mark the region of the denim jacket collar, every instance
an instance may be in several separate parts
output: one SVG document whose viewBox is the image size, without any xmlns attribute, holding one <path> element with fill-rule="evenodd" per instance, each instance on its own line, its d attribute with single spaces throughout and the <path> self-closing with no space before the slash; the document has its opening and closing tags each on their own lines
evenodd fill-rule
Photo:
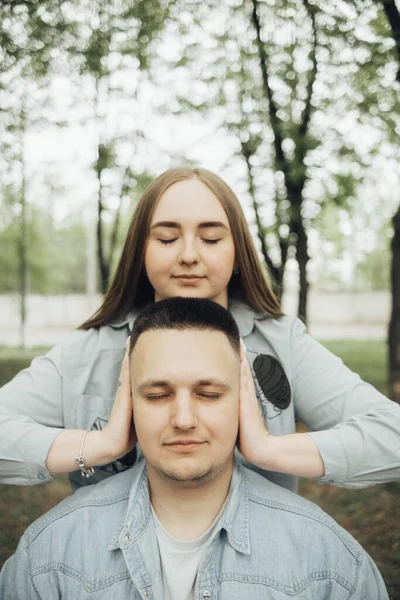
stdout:
<svg viewBox="0 0 400 600">
<path fill-rule="evenodd" d="M 249 527 L 249 501 L 246 477 L 243 472 L 243 467 L 236 461 L 232 476 L 227 506 L 219 527 L 226 530 L 229 544 L 240 553 L 251 554 Z M 151 515 L 150 499 L 144 459 L 139 464 L 131 489 L 126 513 L 120 527 L 113 537 L 108 548 L 110 551 L 118 549 L 125 549 L 138 541 L 149 522 Z"/>
</svg>

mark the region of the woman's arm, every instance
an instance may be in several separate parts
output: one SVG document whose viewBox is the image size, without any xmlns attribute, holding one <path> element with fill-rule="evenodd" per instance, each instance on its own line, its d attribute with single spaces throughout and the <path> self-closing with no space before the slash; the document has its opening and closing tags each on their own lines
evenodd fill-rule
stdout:
<svg viewBox="0 0 400 600">
<path fill-rule="evenodd" d="M 99 466 L 109 463 L 123 456 L 133 449 L 137 441 L 135 430 L 133 424 L 133 411 L 129 370 L 128 356 L 126 353 L 123 361 L 119 378 L 119 385 L 114 403 L 107 426 L 101 431 L 90 431 L 85 438 L 83 455 L 86 467 Z M 64 430 L 55 439 L 48 453 L 46 464 L 48 471 L 55 473 L 63 473 L 77 470 L 76 458 L 78 455 L 85 430 Z"/>
<path fill-rule="evenodd" d="M 319 481 L 349 488 L 359 488 L 400 479 L 400 406 L 385 397 L 372 386 L 361 380 L 359 376 L 348 369 L 341 360 L 307 334 L 304 324 L 296 318 L 293 323 L 291 339 L 292 381 L 294 403 L 297 419 L 305 423 L 313 432 L 304 434 L 313 439 L 324 462 L 325 476 Z"/>
<path fill-rule="evenodd" d="M 11 381 L 0 389 L 0 484 L 32 485 L 52 480 L 52 473 L 61 473 L 77 470 L 76 460 L 85 430 L 65 430 L 63 411 L 63 348 L 60 344 L 44 356 L 35 358 L 29 368 L 22 371 Z M 103 431 L 94 431 L 89 433 L 85 442 L 84 455 L 87 466 L 105 464 L 122 456 L 132 448 L 135 442 L 132 423 L 129 379 L 120 389 L 107 426 Z M 79 331 L 74 333 L 69 343 L 79 356 L 81 342 L 88 333 Z"/>
<path fill-rule="evenodd" d="M 321 477 L 324 473 L 324 465 L 316 444 L 307 434 L 293 434 L 278 436 L 271 435 L 266 429 L 259 407 L 250 366 L 246 357 L 244 346 L 242 344 L 241 351 L 239 434 L 238 446 L 243 456 L 250 462 L 265 470 L 281 472 L 298 476 L 313 477 Z"/>
<path fill-rule="evenodd" d="M 269 435 L 260 414 L 252 380 L 250 390 L 241 397 L 241 428 L 245 433 L 240 439 L 241 450 L 246 459 L 264 469 L 302 476 L 319 477 L 319 482 L 350 488 L 360 488 L 400 479 L 400 406 L 388 399 L 345 367 L 341 360 L 307 334 L 304 324 L 296 318 L 292 325 L 290 354 L 291 358 L 292 390 L 296 417 L 310 428 L 313 432 L 276 436 Z M 250 369 L 248 365 L 248 386 Z"/>
<path fill-rule="evenodd" d="M 52 477 L 45 467 L 45 458 L 50 447 L 57 435 L 62 431 L 63 425 L 62 398 L 62 346 L 56 346 L 47 355 L 35 358 L 30 367 L 22 371 L 0 389 L 0 483 L 30 485 L 50 480 Z"/>
</svg>

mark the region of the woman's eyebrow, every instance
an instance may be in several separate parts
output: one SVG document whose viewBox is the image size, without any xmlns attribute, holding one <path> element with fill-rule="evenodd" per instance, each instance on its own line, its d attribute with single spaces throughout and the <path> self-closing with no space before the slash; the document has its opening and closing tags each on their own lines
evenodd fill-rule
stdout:
<svg viewBox="0 0 400 600">
<path fill-rule="evenodd" d="M 175 228 L 180 229 L 181 227 L 179 223 L 170 221 L 159 221 L 152 225 L 151 228 L 152 229 L 159 227 Z"/>
<path fill-rule="evenodd" d="M 229 229 L 228 228 L 223 222 L 215 221 L 209 221 L 207 222 L 203 222 L 199 224 L 199 228 L 203 228 L 220 227 L 225 229 Z"/>
<path fill-rule="evenodd" d="M 181 225 L 179 223 L 171 221 L 159 221 L 152 225 L 150 229 L 154 229 L 158 227 L 163 227 L 170 228 L 181 229 Z M 199 223 L 198 228 L 204 229 L 207 228 L 218 227 L 228 229 L 228 228 L 223 222 L 217 221 L 208 221 Z"/>
</svg>

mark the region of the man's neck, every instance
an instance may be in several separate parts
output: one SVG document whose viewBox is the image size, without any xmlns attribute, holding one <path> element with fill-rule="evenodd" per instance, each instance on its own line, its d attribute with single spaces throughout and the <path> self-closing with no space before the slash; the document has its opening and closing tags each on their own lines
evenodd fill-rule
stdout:
<svg viewBox="0 0 400 600">
<path fill-rule="evenodd" d="M 165 529 L 175 538 L 182 541 L 190 541 L 198 538 L 210 528 L 221 510 L 228 496 L 233 469 L 233 462 L 224 471 L 217 474 L 213 479 L 203 482 L 189 482 L 185 483 L 164 479 L 147 466 L 147 472 L 149 483 L 151 501 L 155 514 Z"/>
</svg>

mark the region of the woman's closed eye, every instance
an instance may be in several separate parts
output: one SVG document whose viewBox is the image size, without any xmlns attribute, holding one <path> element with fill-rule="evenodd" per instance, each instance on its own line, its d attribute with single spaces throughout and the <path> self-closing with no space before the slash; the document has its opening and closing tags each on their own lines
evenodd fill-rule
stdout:
<svg viewBox="0 0 400 600">
<path fill-rule="evenodd" d="M 207 244 L 215 244 L 220 241 L 221 241 L 222 238 L 215 239 L 201 238 L 202 241 Z M 159 242 L 160 242 L 165 245 L 171 244 L 177 240 L 179 238 L 169 239 L 165 239 L 157 238 Z"/>
</svg>

